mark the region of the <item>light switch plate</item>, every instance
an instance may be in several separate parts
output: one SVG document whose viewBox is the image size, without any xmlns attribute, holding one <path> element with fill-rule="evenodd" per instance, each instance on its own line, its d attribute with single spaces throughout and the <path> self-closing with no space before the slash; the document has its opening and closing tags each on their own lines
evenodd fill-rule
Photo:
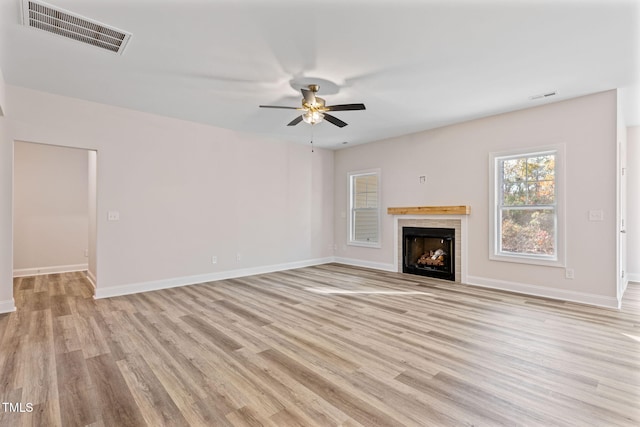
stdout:
<svg viewBox="0 0 640 427">
<path fill-rule="evenodd" d="M 589 210 L 588 215 L 589 221 L 603 221 L 604 219 L 603 211 L 601 210 Z"/>
</svg>

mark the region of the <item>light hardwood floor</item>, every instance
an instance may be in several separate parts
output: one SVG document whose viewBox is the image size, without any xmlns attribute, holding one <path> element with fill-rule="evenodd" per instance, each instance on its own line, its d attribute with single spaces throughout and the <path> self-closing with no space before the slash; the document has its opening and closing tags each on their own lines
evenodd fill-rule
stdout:
<svg viewBox="0 0 640 427">
<path fill-rule="evenodd" d="M 0 407 L 0 426 L 187 426 L 361 426 L 417 425 L 422 426 L 640 426 L 640 284 L 630 284 L 621 312 L 435 281 L 419 277 L 330 264 L 314 267 L 94 301 L 82 272 L 16 279 L 14 284 L 17 312 L 0 316 L 0 397 L 3 402 L 33 404 L 33 412 L 9 412 Z"/>
</svg>

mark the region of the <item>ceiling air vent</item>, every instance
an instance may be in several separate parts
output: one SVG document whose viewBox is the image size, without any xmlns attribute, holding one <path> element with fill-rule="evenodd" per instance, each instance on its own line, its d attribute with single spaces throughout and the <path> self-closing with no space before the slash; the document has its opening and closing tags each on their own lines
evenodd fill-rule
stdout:
<svg viewBox="0 0 640 427">
<path fill-rule="evenodd" d="M 130 38 L 131 34 L 70 12 L 39 1 L 23 0 L 23 25 L 35 28 L 98 47 L 121 55 Z"/>
</svg>

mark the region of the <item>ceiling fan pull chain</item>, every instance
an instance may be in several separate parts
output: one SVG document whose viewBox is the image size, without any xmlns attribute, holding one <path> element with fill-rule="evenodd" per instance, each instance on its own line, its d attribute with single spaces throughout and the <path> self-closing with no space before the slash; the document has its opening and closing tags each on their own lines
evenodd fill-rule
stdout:
<svg viewBox="0 0 640 427">
<path fill-rule="evenodd" d="M 313 131 L 314 127 L 312 125 L 311 127 L 311 142 L 310 140 L 311 146 L 311 152 L 314 153 L 313 140 Z"/>
</svg>

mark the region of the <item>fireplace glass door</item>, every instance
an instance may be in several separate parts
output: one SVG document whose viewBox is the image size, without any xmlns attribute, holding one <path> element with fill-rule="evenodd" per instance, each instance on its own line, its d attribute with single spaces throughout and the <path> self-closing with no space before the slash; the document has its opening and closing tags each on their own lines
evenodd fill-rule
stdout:
<svg viewBox="0 0 640 427">
<path fill-rule="evenodd" d="M 403 272 L 454 281 L 455 279 L 455 255 L 455 229 L 411 227 L 403 227 Z"/>
</svg>

